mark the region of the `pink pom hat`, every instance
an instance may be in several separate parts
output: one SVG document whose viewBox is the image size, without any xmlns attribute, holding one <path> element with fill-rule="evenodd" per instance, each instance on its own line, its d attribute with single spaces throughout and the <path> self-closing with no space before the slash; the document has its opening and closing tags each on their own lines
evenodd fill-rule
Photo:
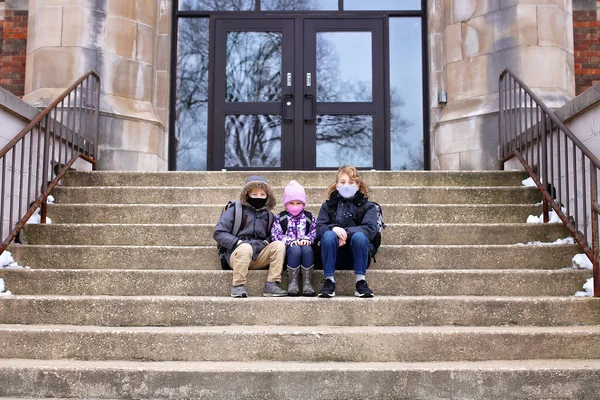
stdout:
<svg viewBox="0 0 600 400">
<path fill-rule="evenodd" d="M 283 203 L 285 207 L 291 201 L 297 200 L 301 202 L 306 206 L 306 194 L 304 189 L 302 185 L 300 185 L 296 180 L 291 180 L 285 188 L 283 198 Z"/>
</svg>

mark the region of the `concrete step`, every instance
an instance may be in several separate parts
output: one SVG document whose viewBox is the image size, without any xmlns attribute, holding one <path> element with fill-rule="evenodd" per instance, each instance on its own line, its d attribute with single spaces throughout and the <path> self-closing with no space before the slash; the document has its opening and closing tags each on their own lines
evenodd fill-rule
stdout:
<svg viewBox="0 0 600 400">
<path fill-rule="evenodd" d="M 241 333 L 244 328 L 239 325 L 332 326 L 543 326 L 600 325 L 600 300 L 595 298 L 544 296 L 524 297 L 464 296 L 439 296 L 432 293 L 425 296 L 377 296 L 371 299 L 361 299 L 353 297 L 338 297 L 331 299 L 300 297 L 271 298 L 251 297 L 244 299 L 234 299 L 225 296 L 209 297 L 177 296 L 29 296 L 25 295 L 0 297 L 0 324 L 54 324 L 120 326 L 208 326 L 237 325 Z"/>
<path fill-rule="evenodd" d="M 251 326 L 127 327 L 77 326 L 59 325 L 0 325 L 0 353 L 4 358 L 157 361 L 293 361 L 316 362 L 401 362 L 468 361 L 542 359 L 600 359 L 600 346 L 594 346 L 600 339 L 600 326 L 534 327 L 410 327 L 388 326 L 382 327 L 366 326 L 352 327 L 304 326 Z"/>
<path fill-rule="evenodd" d="M 186 186 L 190 187 L 211 186 L 242 186 L 250 175 L 257 174 L 264 176 L 272 186 L 285 186 L 293 178 L 305 186 L 327 186 L 335 182 L 335 171 L 277 171 L 245 172 L 135 172 L 120 172 L 98 171 L 96 172 L 69 172 L 63 180 L 64 186 Z M 370 186 L 518 186 L 522 180 L 529 176 L 523 172 L 495 171 L 361 171 L 361 178 Z"/>
<path fill-rule="evenodd" d="M 53 190 L 58 203 L 138 204 L 212 204 L 223 205 L 233 199 L 239 199 L 240 187 L 148 187 L 144 186 L 132 187 L 98 187 L 58 187 Z M 511 187 L 400 187 L 380 186 L 371 188 L 369 199 L 379 203 L 410 204 L 533 204 L 542 201 L 541 194 L 537 188 L 519 186 Z M 309 203 L 321 203 L 326 199 L 327 187 L 306 187 L 307 199 Z M 274 192 L 278 203 L 282 201 L 284 187 L 274 187 Z"/>
<path fill-rule="evenodd" d="M 183 398 L 225 400 L 236 398 L 269 399 L 293 400 L 302 399 L 327 400 L 334 399 L 365 400 L 365 393 L 376 394 L 377 400 L 492 399 L 535 400 L 560 399 L 597 400 L 600 375 L 600 361 L 587 359 L 555 360 L 482 361 L 478 362 L 383 363 L 279 362 L 163 362 L 0 359 L 0 395 L 20 397 L 120 398 L 175 399 Z"/>
<path fill-rule="evenodd" d="M 215 224 L 219 217 L 224 205 L 177 204 L 54 204 L 48 206 L 48 215 L 54 223 L 108 223 L 175 224 Z M 542 206 L 534 204 L 469 204 L 465 205 L 415 204 L 409 205 L 381 204 L 386 223 L 524 223 L 529 215 L 539 216 L 542 212 Z M 321 204 L 309 204 L 306 208 L 317 217 Z"/>
<path fill-rule="evenodd" d="M 552 269 L 570 267 L 572 257 L 581 251 L 577 245 L 528 245 L 524 246 L 514 245 L 383 245 L 377 256 L 377 262 L 371 265 L 371 269 L 539 269 Z M 116 246 L 68 245 L 10 245 L 9 250 L 20 265 L 48 269 L 216 269 L 221 269 L 215 246 Z"/>
<path fill-rule="evenodd" d="M 89 245 L 184 246 L 210 246 L 216 243 L 213 238 L 214 224 L 189 224 L 183 225 L 143 224 L 27 224 L 24 230 L 26 244 Z M 385 244 L 399 245 L 440 244 L 456 245 L 467 244 L 507 244 L 526 243 L 530 241 L 553 242 L 557 239 L 568 237 L 569 234 L 563 224 L 388 224 L 381 241 Z"/>
<path fill-rule="evenodd" d="M 228 271 L 142 270 L 52 270 L 30 269 L 0 269 L 0 277 L 10 284 L 10 291 L 16 295 L 81 295 L 160 296 L 228 296 L 231 285 L 232 273 Z M 571 296 L 592 276 L 589 270 L 563 270 L 407 270 L 373 270 L 368 273 L 368 282 L 377 295 L 399 295 L 418 296 L 430 294 L 444 296 L 482 295 L 493 296 Z M 336 295 L 353 296 L 355 279 L 353 271 L 338 271 L 336 278 Z M 260 296 L 267 276 L 267 271 L 250 271 L 247 287 L 251 296 Z M 317 271 L 314 283 L 317 290 L 321 287 L 322 271 Z M 285 272 L 282 287 L 287 288 L 287 279 Z"/>
</svg>

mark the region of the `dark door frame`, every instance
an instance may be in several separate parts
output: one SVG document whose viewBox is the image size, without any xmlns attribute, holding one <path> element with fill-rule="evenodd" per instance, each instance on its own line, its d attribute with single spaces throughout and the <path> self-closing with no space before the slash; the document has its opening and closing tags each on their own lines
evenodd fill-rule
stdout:
<svg viewBox="0 0 600 400">
<path fill-rule="evenodd" d="M 356 18 L 367 18 L 374 15 L 378 17 L 383 14 L 386 21 L 384 25 L 385 60 L 384 65 L 385 71 L 385 80 L 386 102 L 389 97 L 389 17 L 416 17 L 421 18 L 422 90 L 424 171 L 431 168 L 430 159 L 431 155 L 430 142 L 430 111 L 428 39 L 428 0 L 421 0 L 421 10 L 417 11 L 408 10 L 372 11 L 283 11 L 277 12 L 255 11 L 233 12 L 199 11 L 179 11 L 178 0 L 173 0 L 173 8 L 171 20 L 170 100 L 169 113 L 169 131 L 168 170 L 177 170 L 176 157 L 176 139 L 175 135 L 176 115 L 177 77 L 178 20 L 178 18 L 213 18 L 219 16 L 230 18 L 296 17 L 335 18 L 351 17 Z M 211 169 L 211 138 L 209 133 L 208 137 L 207 160 L 207 170 Z M 211 42 L 210 52 L 214 52 L 214 33 L 211 29 L 209 33 Z M 385 121 L 386 129 L 389 132 L 389 110 L 386 109 Z M 388 133 L 386 137 L 386 148 L 390 148 L 390 138 Z M 391 156 L 388 151 L 385 156 L 387 165 Z M 212 102 L 209 102 L 209 115 L 211 115 Z M 209 94 L 212 86 L 209 76 Z M 298 73 L 295 79 L 301 79 Z M 303 22 L 296 20 L 296 24 Z M 300 37 L 295 40 L 302 40 Z M 298 169 L 295 164 L 294 168 Z"/>
</svg>

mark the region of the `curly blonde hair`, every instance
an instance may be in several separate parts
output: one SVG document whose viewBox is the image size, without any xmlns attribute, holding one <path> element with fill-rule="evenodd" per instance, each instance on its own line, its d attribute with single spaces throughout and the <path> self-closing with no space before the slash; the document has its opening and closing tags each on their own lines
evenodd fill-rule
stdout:
<svg viewBox="0 0 600 400">
<path fill-rule="evenodd" d="M 330 199 L 331 195 L 336 189 L 337 182 L 339 179 L 340 175 L 345 174 L 353 181 L 358 185 L 360 193 L 361 191 L 365 197 L 368 197 L 369 190 L 367 185 L 361 180 L 358 171 L 354 166 L 348 165 L 342 165 L 338 170 L 336 174 L 336 182 L 329 186 L 327 196 L 328 199 Z"/>
</svg>

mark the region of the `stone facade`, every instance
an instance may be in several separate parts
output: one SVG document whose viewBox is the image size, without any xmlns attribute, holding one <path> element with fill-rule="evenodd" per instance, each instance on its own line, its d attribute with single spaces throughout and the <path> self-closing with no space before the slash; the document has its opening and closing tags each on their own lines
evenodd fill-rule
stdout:
<svg viewBox="0 0 600 400">
<path fill-rule="evenodd" d="M 0 0 L 0 86 L 17 96 L 23 96 L 24 92 L 26 57 L 26 47 L 28 32 L 28 0 Z"/>
<path fill-rule="evenodd" d="M 486 1 L 464 0 L 430 0 L 429 17 L 429 44 L 432 57 L 430 74 L 432 169 L 497 169 L 498 121 L 498 77 L 505 68 L 509 68 L 536 92 L 552 108 L 560 107 L 575 95 L 571 0 L 490 0 Z M 441 90 L 447 93 L 447 104 L 438 104 L 438 94 Z"/>
<path fill-rule="evenodd" d="M 573 0 L 573 23 L 575 52 L 576 94 L 578 95 L 588 89 L 593 85 L 600 82 L 600 1 L 594 0 Z"/>
<path fill-rule="evenodd" d="M 168 91 L 170 43 L 171 0 L 36 0 L 30 2 L 30 31 L 27 47 L 27 71 L 24 100 L 36 106 L 45 106 L 72 82 L 88 70 L 92 69 L 98 72 L 102 79 L 102 93 L 99 150 L 99 168 L 114 170 L 165 170 L 167 166 L 168 128 Z"/>
</svg>

